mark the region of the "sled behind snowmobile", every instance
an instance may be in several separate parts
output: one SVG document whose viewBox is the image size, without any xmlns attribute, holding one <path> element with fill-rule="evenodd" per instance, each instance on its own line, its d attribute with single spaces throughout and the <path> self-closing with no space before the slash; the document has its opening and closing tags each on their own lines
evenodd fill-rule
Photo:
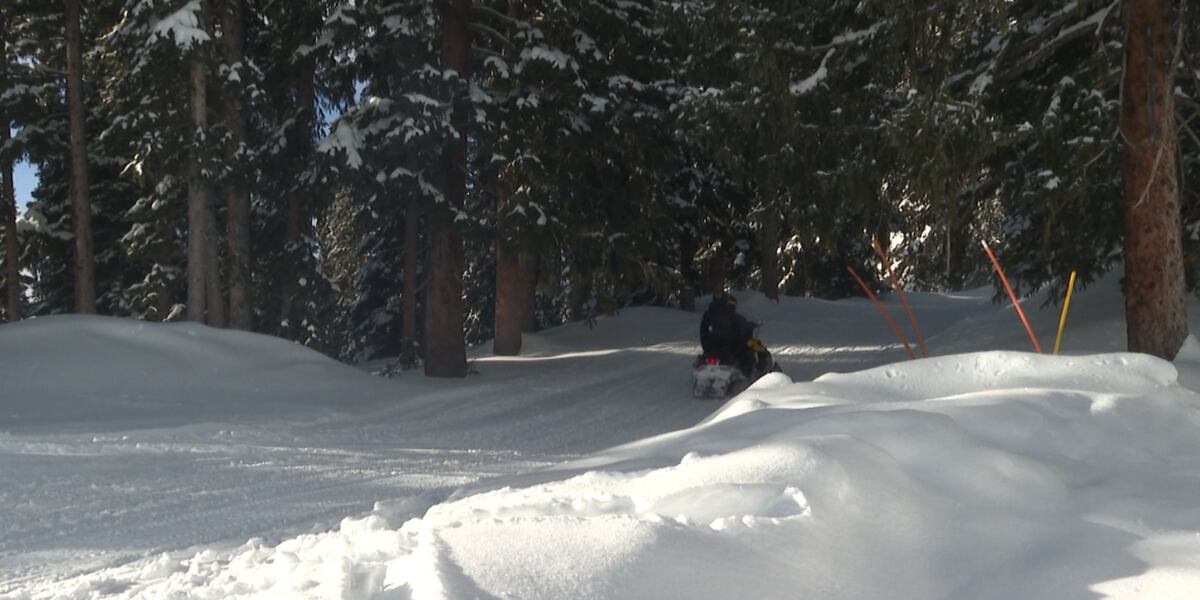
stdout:
<svg viewBox="0 0 1200 600">
<path fill-rule="evenodd" d="M 780 370 L 774 363 L 770 353 L 755 336 L 748 344 L 756 357 L 749 377 L 736 365 L 722 360 L 716 356 L 704 354 L 700 355 L 693 364 L 693 396 L 697 398 L 718 399 L 727 398 L 739 393 L 767 373 Z"/>
</svg>

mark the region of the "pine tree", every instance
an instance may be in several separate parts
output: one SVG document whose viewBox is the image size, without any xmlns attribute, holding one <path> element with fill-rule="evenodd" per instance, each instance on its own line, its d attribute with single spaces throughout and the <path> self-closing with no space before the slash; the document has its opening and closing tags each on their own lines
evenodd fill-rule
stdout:
<svg viewBox="0 0 1200 600">
<path fill-rule="evenodd" d="M 0 158 L 0 202 L 3 206 L 4 218 L 4 279 L 6 288 L 5 317 L 6 321 L 13 322 L 21 319 L 21 281 L 19 271 L 19 261 L 18 233 L 16 223 L 17 208 L 14 187 L 14 171 L 12 158 Z M 0 146 L 6 146 L 11 138 L 6 120 L 0 117 Z"/>
<path fill-rule="evenodd" d="M 343 353 L 335 278 L 326 274 L 321 263 L 334 252 L 321 232 L 329 229 L 335 190 L 342 175 L 317 152 L 317 141 L 327 133 L 323 110 L 342 110 L 352 98 L 354 75 L 346 76 L 338 55 L 353 47 L 344 34 L 334 35 L 344 18 L 357 12 L 333 0 L 298 3 L 252 3 L 245 14 L 247 54 L 236 81 L 226 79 L 226 90 L 240 96 L 251 119 L 247 147 L 241 160 L 226 166 L 226 181 L 242 183 L 251 193 L 251 236 L 254 241 L 251 294 L 257 330 L 291 339 L 332 354 Z"/>
<path fill-rule="evenodd" d="M 495 208 L 496 212 L 494 338 L 493 353 L 503 356 L 519 355 L 522 345 L 522 316 L 534 313 L 534 299 L 533 254 L 521 245 L 519 229 L 513 221 L 515 204 L 511 200 L 515 189 L 511 180 L 519 160 L 510 160 L 508 165 L 501 166 L 495 191 Z M 493 57 L 493 66 L 501 66 L 493 72 L 497 95 L 506 91 L 512 97 L 516 77 L 511 68 L 517 61 L 517 27 L 522 29 L 521 41 L 526 40 L 533 29 L 532 24 L 526 21 L 526 4 L 520 0 L 507 0 L 505 35 L 500 53 Z M 522 152 L 513 145 L 511 125 L 506 123 L 497 142 L 509 142 L 506 149 L 500 144 L 492 145 L 496 152 Z"/>
<path fill-rule="evenodd" d="M 340 9 L 325 21 L 332 35 L 327 38 L 359 59 L 328 70 L 340 79 L 361 85 L 358 102 L 348 106 L 320 146 L 323 154 L 333 156 L 338 181 L 345 187 L 336 211 L 345 236 L 338 239 L 339 251 L 355 255 L 354 272 L 345 275 L 342 302 L 348 339 L 343 353 L 358 360 L 395 355 L 406 347 L 425 349 L 422 343 L 424 303 L 419 291 L 428 285 L 421 247 L 432 235 L 427 233 L 428 209 L 446 206 L 444 193 L 437 184 L 442 172 L 441 151 L 456 134 L 449 125 L 449 83 L 435 66 L 441 64 L 441 31 L 444 20 L 439 4 L 425 0 L 399 0 L 364 4 L 360 10 Z"/>
<path fill-rule="evenodd" d="M 16 225 L 17 209 L 14 187 L 14 150 L 11 146 L 11 120 L 9 116 L 10 110 L 0 100 L 0 212 L 4 213 L 3 236 L 5 241 L 4 250 L 4 278 L 6 290 L 5 315 L 6 321 L 13 322 L 21 319 L 21 283 L 19 271 L 19 261 L 18 234 Z M 0 9 L 0 97 L 7 97 L 10 90 L 15 88 L 10 71 L 10 57 L 7 38 L 9 27 L 9 20 L 13 18 L 5 9 Z"/>
<path fill-rule="evenodd" d="M 210 175 L 205 172 L 204 164 L 207 157 L 207 144 L 209 137 L 209 67 L 204 43 L 212 39 L 207 31 L 208 9 L 204 0 L 194 0 L 178 11 L 179 18 L 193 24 L 188 38 L 177 40 L 182 51 L 186 53 L 189 72 L 189 100 L 192 130 L 192 144 L 187 161 L 188 215 L 187 258 L 187 319 L 223 327 L 224 309 L 219 286 L 215 214 L 212 201 Z"/>
<path fill-rule="evenodd" d="M 27 210 L 22 240 L 21 269 L 34 275 L 27 290 L 28 314 L 41 315 L 76 310 L 76 291 L 79 287 L 74 267 L 77 258 L 75 224 L 82 220 L 73 218 L 70 175 L 71 153 L 67 99 L 67 52 L 63 33 L 65 18 L 63 4 L 21 1 L 7 4 L 11 50 L 18 60 L 10 66 L 16 86 L 3 98 L 18 131 L 8 147 L 14 157 L 24 156 L 38 168 L 40 183 Z M 86 150 L 89 173 L 87 191 L 93 243 L 104 250 L 90 260 L 96 283 L 112 280 L 121 271 L 121 253 L 111 251 L 116 241 L 103 232 L 105 219 L 117 209 L 106 176 L 110 163 L 91 152 L 95 139 L 89 136 Z M 80 15 L 80 51 L 89 49 L 98 29 L 104 26 L 108 5 L 98 2 Z M 95 305 L 99 311 L 110 312 L 114 307 L 112 290 L 123 287 L 118 283 L 96 287 Z M 81 56 L 81 66 L 90 72 L 79 74 L 84 81 L 101 81 L 99 61 Z M 87 131 L 97 131 L 98 114 L 90 110 L 84 113 Z M 80 99 L 84 106 L 97 107 L 93 86 L 84 86 L 83 91 L 88 97 Z"/>
<path fill-rule="evenodd" d="M 129 1 L 121 5 L 121 18 L 98 49 L 112 72 L 104 81 L 102 108 L 109 119 L 98 137 L 104 155 L 122 158 L 121 179 L 129 186 L 132 203 L 122 214 L 125 230 L 119 241 L 129 260 L 128 275 L 130 282 L 124 298 L 125 314 L 157 320 L 180 317 L 187 306 L 186 232 L 188 187 L 187 162 L 191 154 L 192 128 L 189 109 L 190 95 L 178 93 L 189 88 L 189 69 L 180 48 L 209 35 L 198 28 L 192 5 L 169 2 L 149 3 Z"/>
</svg>

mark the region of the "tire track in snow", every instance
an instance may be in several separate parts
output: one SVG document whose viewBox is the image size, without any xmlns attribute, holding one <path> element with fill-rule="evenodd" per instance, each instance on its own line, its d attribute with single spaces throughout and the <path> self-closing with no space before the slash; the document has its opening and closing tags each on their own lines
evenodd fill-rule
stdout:
<svg viewBox="0 0 1200 600">
<path fill-rule="evenodd" d="M 282 538 L 318 529 L 328 529 L 343 517 L 365 513 L 377 502 L 416 497 L 429 497 L 425 507 L 445 498 L 461 486 L 491 476 L 545 466 L 553 461 L 514 461 L 505 453 L 459 452 L 458 458 L 448 461 L 444 450 L 410 449 L 402 453 L 390 452 L 385 455 L 350 454 L 346 465 L 297 460 L 295 456 L 281 470 L 311 473 L 301 478 L 292 475 L 280 485 L 275 479 L 265 483 L 251 476 L 227 483 L 223 488 L 205 491 L 218 496 L 214 503 L 198 504 L 188 497 L 198 489 L 166 489 L 159 492 L 158 502 L 142 509 L 142 518 L 129 522 L 95 522 L 68 532 L 73 547 L 94 549 L 86 556 L 73 549 L 55 548 L 55 539 L 46 540 L 42 548 L 14 539 L 17 550 L 0 551 L 0 593 L 19 592 L 29 588 L 46 587 L 104 569 L 123 566 L 166 553 L 187 553 L 200 547 L 224 544 L 235 546 L 255 537 Z M 207 456 L 209 463 L 245 459 L 245 455 Z M 339 474 L 357 463 L 357 476 Z M 372 469 L 362 469 L 359 463 L 375 465 Z M 328 456 L 323 451 L 303 455 Z M 272 448 L 272 454 L 290 449 Z M 132 539 L 137 541 L 136 549 L 130 549 Z M 459 463 L 447 469 L 447 462 Z"/>
</svg>

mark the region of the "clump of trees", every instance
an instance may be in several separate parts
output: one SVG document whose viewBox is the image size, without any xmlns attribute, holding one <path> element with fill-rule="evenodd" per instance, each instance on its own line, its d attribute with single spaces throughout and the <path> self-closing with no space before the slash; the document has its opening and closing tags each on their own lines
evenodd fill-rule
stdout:
<svg viewBox="0 0 1200 600">
<path fill-rule="evenodd" d="M 519 353 L 522 333 L 644 302 L 694 309 L 698 296 L 726 286 L 759 288 L 768 295 L 839 297 L 856 292 L 844 266 L 868 258 L 872 238 L 888 243 L 909 286 L 950 290 L 988 281 L 979 241 L 996 242 L 1026 291 L 1064 286 L 1066 274 L 1077 268 L 1085 283 L 1125 263 L 1131 349 L 1172 357 L 1186 334 L 1183 287 L 1196 280 L 1200 222 L 1200 125 L 1199 19 L 1189 17 L 1181 0 L 766 2 L 614 0 L 100 0 L 86 3 L 9 0 L 0 11 L 0 184 L 6 319 L 78 311 L 156 320 L 187 319 L 286 337 L 351 361 L 392 355 L 441 377 L 465 374 L 465 346 L 493 338 L 497 353 Z M 11 170 L 18 159 L 36 164 L 40 178 L 32 203 L 18 220 Z"/>
</svg>

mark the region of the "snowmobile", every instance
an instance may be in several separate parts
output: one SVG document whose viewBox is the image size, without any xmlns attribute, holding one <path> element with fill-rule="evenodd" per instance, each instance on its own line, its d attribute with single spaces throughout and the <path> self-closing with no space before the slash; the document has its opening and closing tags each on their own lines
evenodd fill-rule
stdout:
<svg viewBox="0 0 1200 600">
<path fill-rule="evenodd" d="M 747 345 L 754 355 L 754 363 L 748 377 L 735 361 L 722 361 L 720 356 L 710 353 L 702 353 L 693 364 L 693 395 L 697 398 L 727 398 L 741 392 L 767 373 L 780 371 L 779 367 L 774 363 L 771 354 L 757 337 L 758 325 L 754 335 L 748 340 Z"/>
</svg>

